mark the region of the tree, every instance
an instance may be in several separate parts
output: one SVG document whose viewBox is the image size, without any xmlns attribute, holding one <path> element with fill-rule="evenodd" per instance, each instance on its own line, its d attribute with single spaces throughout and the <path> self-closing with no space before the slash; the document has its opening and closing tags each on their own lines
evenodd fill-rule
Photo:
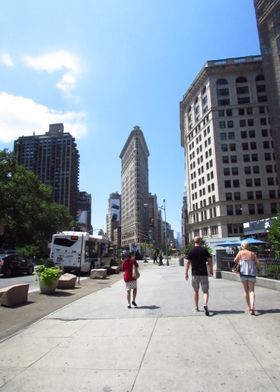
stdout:
<svg viewBox="0 0 280 392">
<path fill-rule="evenodd" d="M 4 227 L 3 246 L 8 247 L 23 247 L 29 245 L 36 245 L 40 250 L 40 252 L 46 253 L 47 247 L 47 242 L 51 239 L 51 235 L 57 231 L 69 228 L 73 226 L 73 220 L 70 214 L 66 208 L 51 201 L 52 188 L 42 183 L 34 173 L 16 164 L 15 155 L 3 149 L 0 153 L 0 215 L 2 218 Z"/>
<path fill-rule="evenodd" d="M 272 245 L 277 257 L 279 258 L 280 256 L 280 211 L 279 209 L 275 220 L 274 218 L 273 221 L 271 225 L 268 230 L 268 238 Z"/>
</svg>

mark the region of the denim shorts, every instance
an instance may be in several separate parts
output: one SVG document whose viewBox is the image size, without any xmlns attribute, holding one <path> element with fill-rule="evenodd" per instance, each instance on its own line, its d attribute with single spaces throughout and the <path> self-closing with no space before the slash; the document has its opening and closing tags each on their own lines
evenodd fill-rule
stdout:
<svg viewBox="0 0 280 392">
<path fill-rule="evenodd" d="M 201 288 L 204 293 L 208 293 L 209 289 L 209 283 L 208 276 L 201 276 L 195 275 L 197 276 L 192 276 L 192 286 L 194 289 L 195 290 L 199 290 L 199 286 L 201 285 Z"/>
<path fill-rule="evenodd" d="M 254 283 L 256 282 L 256 277 L 243 275 L 240 275 L 241 282 L 245 282 L 248 281 Z"/>
</svg>

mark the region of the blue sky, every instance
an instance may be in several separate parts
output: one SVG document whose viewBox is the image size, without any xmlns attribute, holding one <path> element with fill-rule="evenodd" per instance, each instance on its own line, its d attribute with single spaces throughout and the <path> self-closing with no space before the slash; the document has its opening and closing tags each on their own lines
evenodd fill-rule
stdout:
<svg viewBox="0 0 280 392">
<path fill-rule="evenodd" d="M 92 224 L 94 229 L 105 228 L 109 193 L 121 191 L 119 155 L 134 125 L 141 126 L 149 149 L 149 191 L 158 195 L 159 206 L 165 198 L 167 219 L 177 233 L 181 228 L 180 220 L 184 185 L 184 153 L 180 143 L 179 102 L 207 60 L 253 55 L 260 53 L 253 0 L 53 0 L 44 1 L 32 0 L 5 0 L 1 2 L 0 25 L 0 148 L 13 149 L 13 141 L 21 135 L 45 134 L 50 123 L 63 122 L 65 129 L 75 136 L 80 154 L 80 190 L 92 193 Z"/>
</svg>

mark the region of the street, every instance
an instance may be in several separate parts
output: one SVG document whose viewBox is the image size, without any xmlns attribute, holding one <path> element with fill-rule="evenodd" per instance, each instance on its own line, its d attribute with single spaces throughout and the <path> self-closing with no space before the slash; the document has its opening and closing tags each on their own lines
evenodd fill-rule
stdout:
<svg viewBox="0 0 280 392">
<path fill-rule="evenodd" d="M 35 281 L 35 276 L 34 274 L 32 275 L 23 275 L 15 276 L 11 278 L 5 278 L 4 275 L 0 275 L 0 288 L 3 288 L 11 285 L 25 283 L 29 283 L 29 292 L 37 291 L 39 290 L 39 286 L 38 282 Z M 80 278 L 81 281 L 87 279 L 89 279 L 89 276 L 84 276 Z"/>
<path fill-rule="evenodd" d="M 4 275 L 0 275 L 0 288 L 3 288 L 11 285 L 25 283 L 29 283 L 29 291 L 38 290 L 38 283 L 36 286 L 35 281 L 35 276 L 33 275 L 23 275 L 15 276 L 11 278 L 5 278 Z"/>
</svg>

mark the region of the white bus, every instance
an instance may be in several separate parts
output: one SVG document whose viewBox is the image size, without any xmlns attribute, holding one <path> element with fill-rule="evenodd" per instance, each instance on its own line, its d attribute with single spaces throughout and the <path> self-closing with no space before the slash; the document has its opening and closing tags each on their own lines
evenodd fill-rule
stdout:
<svg viewBox="0 0 280 392">
<path fill-rule="evenodd" d="M 52 239 L 50 253 L 50 257 L 53 261 L 55 265 L 61 267 L 65 271 L 71 271 L 89 273 L 92 268 L 97 268 L 101 266 L 104 256 L 109 255 L 109 241 L 102 236 L 96 235 L 91 235 L 87 232 L 64 231 L 60 233 L 53 234 Z"/>
</svg>

